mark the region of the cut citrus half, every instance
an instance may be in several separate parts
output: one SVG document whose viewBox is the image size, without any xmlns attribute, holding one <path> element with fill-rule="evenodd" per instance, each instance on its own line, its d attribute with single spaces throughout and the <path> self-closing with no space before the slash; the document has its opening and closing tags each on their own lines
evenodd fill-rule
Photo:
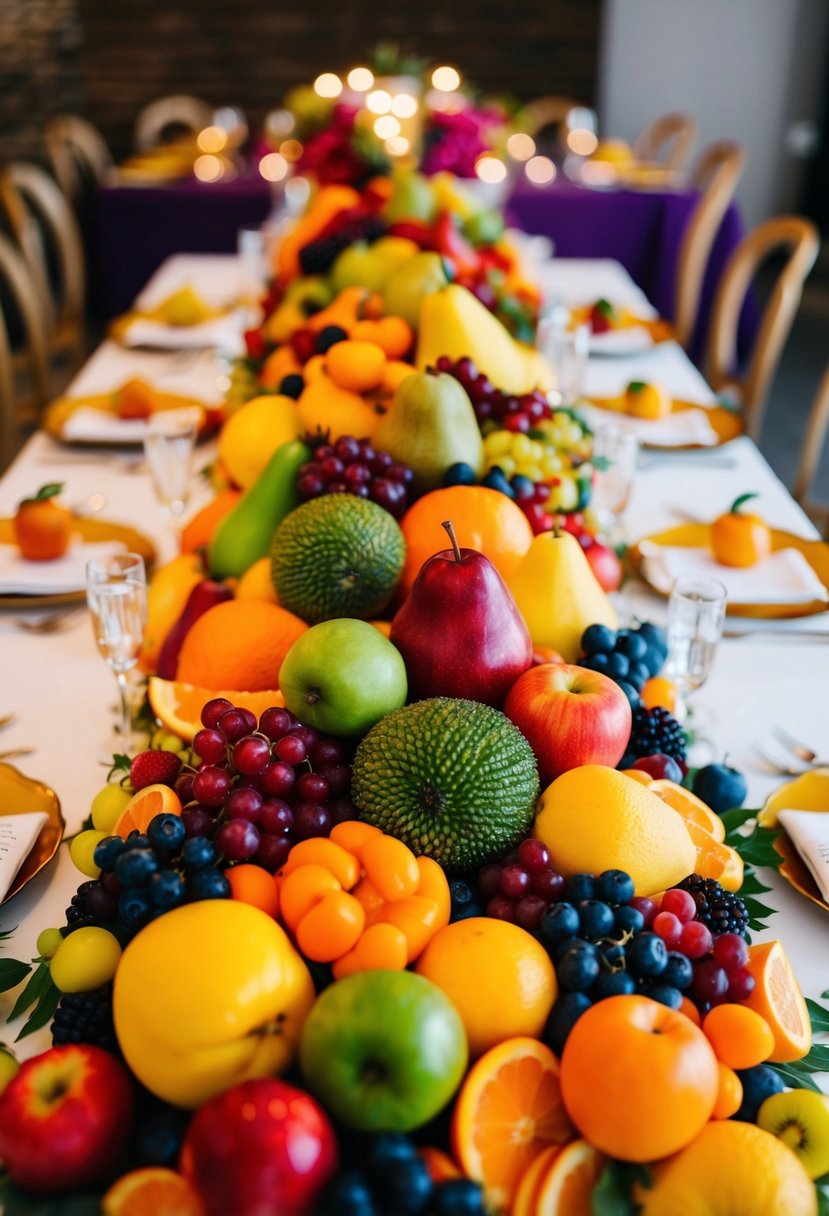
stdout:
<svg viewBox="0 0 829 1216">
<path fill-rule="evenodd" d="M 562 1102 L 558 1060 L 547 1046 L 534 1038 L 520 1037 L 507 1040 L 485 1053 L 471 1069 L 460 1091 L 453 1114 L 452 1139 L 454 1155 L 466 1175 L 484 1185 L 488 1203 L 496 1209 L 508 1208 L 524 1174 L 537 1156 L 552 1144 L 563 1144 L 575 1134 Z"/>
<path fill-rule="evenodd" d="M 685 826 L 697 852 L 694 870 L 703 878 L 716 880 L 728 891 L 735 892 L 739 890 L 743 882 L 744 866 L 742 859 L 735 849 L 714 839 L 711 834 L 694 822 L 686 819 Z"/>
<path fill-rule="evenodd" d="M 431 1146 L 423 1146 L 418 1148 L 418 1155 L 425 1164 L 432 1182 L 437 1185 L 444 1181 L 462 1178 L 463 1176 L 454 1161 L 444 1150 Z"/>
<path fill-rule="evenodd" d="M 699 798 L 684 787 L 666 779 L 652 781 L 649 788 L 683 817 L 688 822 L 694 823 L 708 832 L 717 842 L 722 843 L 725 839 L 725 826 L 721 818 L 714 812 Z"/>
<path fill-rule="evenodd" d="M 213 698 L 224 697 L 237 707 L 247 709 L 259 717 L 264 710 L 273 706 L 284 707 L 284 698 L 279 690 L 255 691 L 215 690 L 179 681 L 166 680 L 159 677 L 151 677 L 148 683 L 148 697 L 152 710 L 165 728 L 189 743 L 195 734 L 202 726 L 200 715 L 204 705 Z"/>
<path fill-rule="evenodd" d="M 592 1193 L 605 1165 L 605 1158 L 592 1146 L 584 1140 L 577 1140 L 564 1148 L 554 1160 L 542 1178 L 536 1194 L 535 1216 L 593 1216 Z"/>
<path fill-rule="evenodd" d="M 771 828 L 776 826 L 778 811 L 785 809 L 791 809 L 824 812 L 829 812 L 829 768 L 817 768 L 783 784 L 768 797 L 758 817 L 760 827 Z"/>
<path fill-rule="evenodd" d="M 521 1178 L 510 1209 L 510 1216 L 536 1216 L 537 1210 L 536 1200 L 541 1181 L 556 1158 L 563 1151 L 563 1147 L 559 1145 L 551 1145 L 547 1148 L 542 1150 L 532 1162 Z"/>
<path fill-rule="evenodd" d="M 769 1057 L 770 1062 L 783 1063 L 800 1059 L 808 1053 L 812 1040 L 811 1024 L 808 1009 L 788 958 L 779 940 L 750 946 L 747 967 L 755 981 L 754 990 L 743 1003 L 761 1015 L 768 1022 L 774 1037 L 774 1048 Z"/>
<path fill-rule="evenodd" d="M 160 1167 L 151 1167 L 132 1171 L 119 1178 L 104 1196 L 101 1205 L 102 1216 L 204 1216 L 205 1208 L 199 1195 L 185 1178 L 172 1170 Z"/>
<path fill-rule="evenodd" d="M 125 839 L 133 829 L 144 833 L 152 819 L 158 814 L 167 813 L 180 815 L 182 807 L 181 801 L 174 790 L 164 784 L 151 784 L 138 791 L 131 799 L 117 821 L 112 833 Z"/>
</svg>

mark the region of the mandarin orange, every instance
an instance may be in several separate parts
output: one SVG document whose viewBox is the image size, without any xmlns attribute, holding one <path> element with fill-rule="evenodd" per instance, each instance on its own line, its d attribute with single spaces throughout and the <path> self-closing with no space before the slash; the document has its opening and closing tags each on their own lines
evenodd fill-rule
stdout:
<svg viewBox="0 0 829 1216">
<path fill-rule="evenodd" d="M 210 688 L 240 687 L 250 691 L 277 688 L 282 662 L 293 644 L 307 629 L 305 622 L 282 607 L 262 600 L 246 599 L 226 601 L 210 609 L 196 621 L 186 636 L 179 657 L 177 680 Z"/>
</svg>

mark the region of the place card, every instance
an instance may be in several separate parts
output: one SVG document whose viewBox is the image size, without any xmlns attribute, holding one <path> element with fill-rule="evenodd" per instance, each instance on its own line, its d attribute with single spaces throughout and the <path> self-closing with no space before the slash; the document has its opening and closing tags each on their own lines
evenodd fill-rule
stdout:
<svg viewBox="0 0 829 1216">
<path fill-rule="evenodd" d="M 819 812 L 788 809 L 780 811 L 777 817 L 812 875 L 825 901 L 829 902 L 829 812 Z"/>
<path fill-rule="evenodd" d="M 33 812 L 17 815 L 0 817 L 0 903 L 4 899 L 22 865 L 31 851 L 40 832 L 49 817 L 43 812 Z"/>
</svg>

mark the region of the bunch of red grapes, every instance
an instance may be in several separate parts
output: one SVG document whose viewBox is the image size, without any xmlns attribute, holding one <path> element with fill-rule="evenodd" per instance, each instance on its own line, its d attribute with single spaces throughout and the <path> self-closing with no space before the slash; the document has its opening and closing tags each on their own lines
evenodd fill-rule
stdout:
<svg viewBox="0 0 829 1216">
<path fill-rule="evenodd" d="M 521 396 L 511 395 L 495 387 L 483 372 L 479 372 L 470 358 L 464 357 L 454 362 L 447 356 L 440 356 L 436 365 L 438 371 L 452 375 L 462 386 L 469 396 L 479 424 L 492 420 L 504 429 L 519 433 L 528 433 L 540 420 L 552 417 L 553 411 L 544 393 L 539 388 Z"/>
<path fill-rule="evenodd" d="M 388 511 L 396 518 L 402 517 L 410 502 L 413 471 L 406 465 L 395 461 L 388 452 L 374 449 L 370 440 L 344 436 L 332 444 L 325 443 L 316 447 L 313 460 L 300 467 L 297 483 L 297 492 L 302 502 L 331 493 L 346 493 L 371 500 Z"/>
</svg>

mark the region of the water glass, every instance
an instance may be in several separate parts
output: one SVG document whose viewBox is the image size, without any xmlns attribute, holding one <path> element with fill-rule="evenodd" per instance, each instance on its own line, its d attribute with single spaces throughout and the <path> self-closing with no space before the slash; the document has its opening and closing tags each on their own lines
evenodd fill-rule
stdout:
<svg viewBox="0 0 829 1216">
<path fill-rule="evenodd" d="M 537 346 L 552 368 L 556 379 L 556 388 L 548 395 L 555 404 L 572 405 L 579 401 L 583 395 L 589 345 L 589 329 L 587 325 L 579 325 L 573 328 L 569 328 L 569 311 L 558 306 L 552 308 L 540 316 L 537 329 Z"/>
<path fill-rule="evenodd" d="M 146 573 L 143 560 L 140 555 L 125 553 L 91 559 L 86 565 L 86 582 L 87 600 L 95 639 L 99 652 L 116 676 L 120 698 L 120 721 L 117 731 L 119 747 L 124 751 L 131 739 L 131 730 L 126 673 L 136 665 L 146 623 Z"/>
<path fill-rule="evenodd" d="M 722 634 L 726 608 L 726 588 L 717 580 L 709 577 L 683 576 L 676 580 L 669 599 L 668 616 L 668 653 L 667 674 L 676 684 L 683 716 L 688 713 L 685 701 L 688 695 L 703 685 L 710 671 L 717 645 Z"/>
<path fill-rule="evenodd" d="M 591 459 L 594 469 L 591 503 L 603 528 L 611 531 L 617 527 L 626 509 L 633 483 L 640 443 L 636 435 L 609 425 L 597 428 L 593 438 L 593 450 Z"/>
<path fill-rule="evenodd" d="M 186 507 L 190 490 L 190 472 L 199 419 L 198 412 L 190 410 L 156 412 L 148 421 L 144 439 L 145 456 L 156 495 L 161 505 L 163 515 L 175 528 Z"/>
<path fill-rule="evenodd" d="M 240 295 L 245 304 L 255 304 L 263 295 L 271 275 L 271 270 L 268 257 L 269 244 L 266 232 L 261 226 L 240 228 L 237 233 L 237 252 L 239 261 L 240 285 Z"/>
</svg>

